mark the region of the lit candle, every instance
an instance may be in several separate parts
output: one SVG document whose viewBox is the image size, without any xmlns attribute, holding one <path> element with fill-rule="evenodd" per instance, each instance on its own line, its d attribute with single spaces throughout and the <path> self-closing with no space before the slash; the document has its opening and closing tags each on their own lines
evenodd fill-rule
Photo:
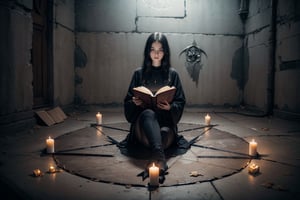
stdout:
<svg viewBox="0 0 300 200">
<path fill-rule="evenodd" d="M 210 125 L 211 118 L 208 113 L 205 117 L 205 123 L 206 125 Z"/>
<path fill-rule="evenodd" d="M 251 142 L 250 140 L 249 147 L 249 155 L 252 156 L 257 156 L 257 143 L 253 138 Z"/>
<path fill-rule="evenodd" d="M 54 166 L 50 165 L 49 168 L 48 172 L 49 170 L 49 173 L 55 173 L 56 171 Z"/>
<path fill-rule="evenodd" d="M 251 174 L 255 174 L 259 173 L 259 166 L 253 163 L 254 164 L 250 164 L 248 168 L 248 172 Z"/>
<path fill-rule="evenodd" d="M 99 111 L 96 115 L 96 121 L 97 125 L 101 125 L 102 123 L 102 115 Z"/>
<path fill-rule="evenodd" d="M 149 169 L 150 185 L 151 186 L 158 186 L 159 184 L 159 168 L 155 166 L 154 162 L 153 164 Z"/>
<path fill-rule="evenodd" d="M 40 170 L 41 169 L 37 169 L 33 170 L 33 175 L 37 177 L 41 176 L 42 174 Z"/>
<path fill-rule="evenodd" d="M 47 149 L 47 153 L 54 153 L 54 139 L 52 139 L 49 135 L 49 137 L 46 141 Z"/>
</svg>

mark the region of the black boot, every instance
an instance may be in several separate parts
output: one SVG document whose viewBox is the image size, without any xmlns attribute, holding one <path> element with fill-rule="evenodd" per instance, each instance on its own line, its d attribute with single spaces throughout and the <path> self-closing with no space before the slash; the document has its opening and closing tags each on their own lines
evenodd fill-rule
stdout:
<svg viewBox="0 0 300 200">
<path fill-rule="evenodd" d="M 163 148 L 158 148 L 160 149 L 154 149 L 153 152 L 152 159 L 155 164 L 156 162 L 156 164 L 159 168 L 159 169 L 164 171 L 165 172 L 168 170 L 168 166 L 167 165 L 165 156 Z"/>
<path fill-rule="evenodd" d="M 168 144 L 168 137 L 170 129 L 167 127 L 162 127 L 161 129 L 161 133 L 162 145 L 164 149 L 166 149 Z"/>
</svg>

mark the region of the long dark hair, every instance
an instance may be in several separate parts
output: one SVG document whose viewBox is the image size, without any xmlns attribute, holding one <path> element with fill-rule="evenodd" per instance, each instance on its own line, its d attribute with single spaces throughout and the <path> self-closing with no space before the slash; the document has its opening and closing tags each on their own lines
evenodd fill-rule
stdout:
<svg viewBox="0 0 300 200">
<path fill-rule="evenodd" d="M 168 79 L 169 71 L 170 66 L 171 68 L 170 59 L 170 50 L 169 46 L 168 41 L 165 35 L 159 32 L 155 32 L 150 35 L 147 40 L 146 43 L 144 51 L 144 59 L 142 68 L 143 70 L 143 79 L 147 76 L 152 66 L 152 60 L 150 56 L 151 49 L 152 45 L 154 42 L 158 42 L 162 44 L 164 55 L 161 62 L 161 66 L 163 70 L 163 75 L 164 79 Z"/>
</svg>

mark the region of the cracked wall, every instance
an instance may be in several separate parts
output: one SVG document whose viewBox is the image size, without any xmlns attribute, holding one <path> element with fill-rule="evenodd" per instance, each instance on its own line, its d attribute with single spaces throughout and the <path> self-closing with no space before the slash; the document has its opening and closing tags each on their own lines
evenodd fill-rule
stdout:
<svg viewBox="0 0 300 200">
<path fill-rule="evenodd" d="M 125 1 L 119 0 L 105 1 L 90 0 L 85 2 L 76 1 L 75 9 L 76 23 L 76 43 L 87 56 L 87 65 L 83 68 L 76 68 L 76 75 L 83 81 L 76 85 L 76 95 L 79 101 L 89 104 L 122 104 L 133 70 L 142 64 L 144 46 L 146 39 L 151 32 L 160 31 L 167 35 L 171 49 L 171 61 L 174 68 L 179 72 L 186 94 L 187 104 L 200 106 L 213 105 L 237 105 L 239 101 L 239 88 L 237 82 L 231 77 L 232 65 L 232 59 L 236 50 L 242 46 L 243 25 L 238 14 L 239 0 L 232 0 L 225 2 L 215 1 L 188 1 L 184 0 L 166 1 L 133 0 Z M 202 68 L 199 75 L 198 88 L 190 78 L 185 66 L 185 58 L 179 55 L 182 50 L 194 42 L 207 53 L 208 57 L 202 57 Z"/>
</svg>

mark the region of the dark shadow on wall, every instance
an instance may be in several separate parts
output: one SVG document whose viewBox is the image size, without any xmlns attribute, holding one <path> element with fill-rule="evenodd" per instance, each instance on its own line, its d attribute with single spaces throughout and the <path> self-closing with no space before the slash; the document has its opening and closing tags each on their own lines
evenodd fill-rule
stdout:
<svg viewBox="0 0 300 200">
<path fill-rule="evenodd" d="M 235 80 L 239 89 L 239 105 L 242 106 L 244 105 L 244 89 L 246 84 L 248 80 L 249 60 L 249 53 L 247 48 L 244 48 L 244 46 L 241 46 L 240 48 L 235 51 L 232 61 L 232 65 L 231 78 Z"/>
<path fill-rule="evenodd" d="M 88 60 L 86 53 L 84 52 L 80 46 L 76 44 L 74 53 L 75 69 L 75 88 L 83 83 L 83 78 L 77 73 L 76 72 L 76 68 L 85 68 L 87 64 Z M 80 94 L 79 96 L 76 90 L 75 91 L 74 101 L 73 101 L 75 105 L 81 105 L 85 103 L 85 100 L 80 97 Z"/>
</svg>

